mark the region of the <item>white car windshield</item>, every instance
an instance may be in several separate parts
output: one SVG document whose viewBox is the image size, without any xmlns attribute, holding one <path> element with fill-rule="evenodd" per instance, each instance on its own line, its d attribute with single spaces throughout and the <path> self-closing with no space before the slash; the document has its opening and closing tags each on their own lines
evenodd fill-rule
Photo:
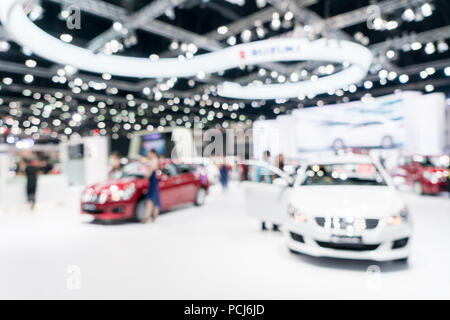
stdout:
<svg viewBox="0 0 450 320">
<path fill-rule="evenodd" d="M 386 182 L 379 170 L 372 163 L 332 163 L 330 164 L 318 164 L 310 165 L 306 168 L 304 180 L 301 185 L 364 185 L 387 186 Z"/>
</svg>

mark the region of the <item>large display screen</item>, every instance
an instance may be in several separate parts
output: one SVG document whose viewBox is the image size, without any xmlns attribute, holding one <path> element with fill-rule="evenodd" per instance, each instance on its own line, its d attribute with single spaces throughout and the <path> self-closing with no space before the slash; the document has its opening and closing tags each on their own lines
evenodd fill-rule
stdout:
<svg viewBox="0 0 450 320">
<path fill-rule="evenodd" d="M 164 155 L 166 150 L 166 141 L 161 133 L 153 133 L 152 134 L 148 134 L 143 136 L 142 138 L 141 147 L 141 155 L 146 156 L 150 150 L 154 150 L 160 155 Z"/>
<path fill-rule="evenodd" d="M 68 147 L 68 151 L 69 159 L 74 160 L 83 159 L 84 155 L 84 145 L 82 144 L 79 144 L 75 145 L 69 145 Z"/>
<path fill-rule="evenodd" d="M 343 104 L 298 110 L 294 112 L 297 122 L 297 147 L 299 152 L 306 151 L 314 151 L 330 149 L 353 148 L 393 148 L 403 146 L 405 139 L 405 130 L 403 108 L 405 97 L 394 95 L 366 102 L 359 101 Z"/>
</svg>

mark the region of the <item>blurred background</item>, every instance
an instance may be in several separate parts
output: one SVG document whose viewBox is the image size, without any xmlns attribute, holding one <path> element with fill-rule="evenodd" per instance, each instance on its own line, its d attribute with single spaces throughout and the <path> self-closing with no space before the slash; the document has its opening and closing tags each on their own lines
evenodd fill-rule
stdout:
<svg viewBox="0 0 450 320">
<path fill-rule="evenodd" d="M 422 298 L 449 298 L 449 217 L 450 121 L 450 2 L 446 0 L 279 0 L 76 0 L 38 0 L 19 3 L 28 21 L 64 44 L 89 50 L 93 55 L 144 58 L 152 62 L 170 58 L 185 62 L 201 55 L 262 40 L 306 38 L 311 42 L 322 38 L 353 42 L 371 51 L 372 61 L 363 79 L 338 88 L 324 87 L 318 94 L 300 92 L 294 97 L 275 96 L 271 99 L 235 99 L 219 94 L 223 82 L 235 82 L 242 86 L 285 85 L 318 80 L 344 70 L 349 63 L 332 61 L 267 61 L 234 66 L 226 70 L 183 77 L 176 76 L 147 78 L 113 75 L 62 64 L 52 57 L 50 46 L 34 53 L 17 35 L 29 29 L 10 29 L 16 20 L 4 11 L 9 0 L 0 6 L 0 254 L 7 259 L 0 267 L 0 297 L 5 298 Z M 408 265 L 290 256 L 286 251 L 283 232 L 260 233 L 260 221 L 249 215 L 248 183 L 267 183 L 254 173 L 271 169 L 271 184 L 283 177 L 283 187 L 292 187 L 304 163 L 315 157 L 323 159 L 360 154 L 376 161 L 407 204 L 414 219 L 415 237 Z M 159 157 L 158 175 L 163 215 L 154 225 L 128 223 L 129 219 L 140 221 L 147 189 L 148 153 L 154 149 Z M 323 201 L 328 194 L 318 194 L 316 202 Z M 379 277 L 372 284 L 373 269 Z M 282 50 L 274 46 L 270 54 Z"/>
</svg>

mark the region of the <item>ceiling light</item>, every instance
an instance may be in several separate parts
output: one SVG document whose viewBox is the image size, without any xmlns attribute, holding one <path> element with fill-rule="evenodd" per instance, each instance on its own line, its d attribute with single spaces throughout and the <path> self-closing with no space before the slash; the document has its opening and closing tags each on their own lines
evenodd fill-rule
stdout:
<svg viewBox="0 0 450 320">
<path fill-rule="evenodd" d="M 30 74 L 28 74 L 24 76 L 24 80 L 26 83 L 30 83 L 34 81 L 34 76 Z"/>
<path fill-rule="evenodd" d="M 61 34 L 60 39 L 65 42 L 68 43 L 70 43 L 73 39 L 73 37 L 69 34 Z"/>
<path fill-rule="evenodd" d="M 41 19 L 43 15 L 44 11 L 42 7 L 38 4 L 37 4 L 35 5 L 34 5 L 29 14 L 30 19 L 33 21 L 35 21 Z"/>
<path fill-rule="evenodd" d="M 434 86 L 430 84 L 429 84 L 425 86 L 425 90 L 426 92 L 430 92 L 434 90 Z"/>
<path fill-rule="evenodd" d="M 256 4 L 259 9 L 260 9 L 266 6 L 267 2 L 266 4 L 266 0 L 256 0 Z"/>
<path fill-rule="evenodd" d="M 114 30 L 119 31 L 123 28 L 123 27 L 122 23 L 118 22 L 114 22 L 113 27 Z"/>
<path fill-rule="evenodd" d="M 437 49 L 439 53 L 442 53 L 448 50 L 449 48 L 448 44 L 443 40 L 440 40 L 437 45 Z"/>
<path fill-rule="evenodd" d="M 422 48 L 422 44 L 419 42 L 413 42 L 411 45 L 411 49 L 415 51 L 420 49 Z"/>
<path fill-rule="evenodd" d="M 371 89 L 373 87 L 373 83 L 370 81 L 365 81 L 364 84 L 364 88 L 367 89 Z"/>
<path fill-rule="evenodd" d="M 260 38 L 264 38 L 266 34 L 266 32 L 264 28 L 262 27 L 257 27 L 256 29 L 256 33 L 259 39 Z"/>
<path fill-rule="evenodd" d="M 5 52 L 9 50 L 10 48 L 10 44 L 6 41 L 2 40 L 1 42 L 0 40 L 0 52 Z"/>
<path fill-rule="evenodd" d="M 428 67 L 424 70 L 426 71 L 428 75 L 433 75 L 435 72 L 435 68 L 433 67 Z"/>
<path fill-rule="evenodd" d="M 294 14 L 290 11 L 289 11 L 284 15 L 284 19 L 288 21 L 292 20 L 294 16 Z"/>
<path fill-rule="evenodd" d="M 197 46 L 195 44 L 191 43 L 189 45 L 188 43 L 187 50 L 190 52 L 195 54 L 198 50 Z"/>
<path fill-rule="evenodd" d="M 151 91 L 152 90 L 148 87 L 144 87 L 142 91 L 144 95 L 150 95 Z"/>
<path fill-rule="evenodd" d="M 295 72 L 290 75 L 290 79 L 292 82 L 296 82 L 299 81 L 299 77 L 298 73 Z"/>
<path fill-rule="evenodd" d="M 405 74 L 403 74 L 399 76 L 399 80 L 401 84 L 402 83 L 403 84 L 408 82 L 409 80 L 409 76 Z"/>
<path fill-rule="evenodd" d="M 228 31 L 228 27 L 226 26 L 220 26 L 217 30 L 218 33 L 223 35 L 227 33 Z"/>
<path fill-rule="evenodd" d="M 78 113 L 74 113 L 76 114 L 73 114 L 72 119 L 76 122 L 81 122 L 82 120 L 82 115 Z"/>
<path fill-rule="evenodd" d="M 421 11 L 424 17 L 427 17 L 432 15 L 432 6 L 428 3 L 424 3 L 421 7 Z"/>
<path fill-rule="evenodd" d="M 386 57 L 390 59 L 393 59 L 395 56 L 395 51 L 393 50 L 388 50 L 386 53 Z"/>
<path fill-rule="evenodd" d="M 444 69 L 444 73 L 446 76 L 450 76 L 450 66 L 449 66 Z"/>
<path fill-rule="evenodd" d="M 36 67 L 37 64 L 36 61 L 29 59 L 30 60 L 26 60 L 25 64 L 27 67 L 32 68 Z"/>
<path fill-rule="evenodd" d="M 69 16 L 70 15 L 68 10 L 64 9 L 62 11 L 61 9 L 60 16 L 62 19 L 67 19 Z"/>
<path fill-rule="evenodd" d="M 250 30 L 246 29 L 248 30 L 243 30 L 241 34 L 241 40 L 244 42 L 249 42 L 251 39 L 252 34 Z"/>
<path fill-rule="evenodd" d="M 389 71 L 388 78 L 387 76 L 388 80 L 392 81 L 395 80 L 396 76 L 397 78 L 397 73 L 395 71 L 391 71 L 390 73 Z"/>
<path fill-rule="evenodd" d="M 177 41 L 173 41 L 173 43 L 172 41 L 169 48 L 172 50 L 175 50 L 179 48 L 179 45 Z"/>
<path fill-rule="evenodd" d="M 410 8 L 407 9 L 403 12 L 402 17 L 405 21 L 411 22 L 412 21 L 415 19 L 415 15 L 414 11 Z"/>
<path fill-rule="evenodd" d="M 425 46 L 425 51 L 427 54 L 431 54 L 435 53 L 436 48 L 435 47 L 434 43 L 432 42 L 428 42 Z"/>
<path fill-rule="evenodd" d="M 388 75 L 388 71 L 384 69 L 382 70 L 380 70 L 378 74 L 379 78 L 382 79 L 386 78 Z"/>
<path fill-rule="evenodd" d="M 386 24 L 386 29 L 391 30 L 393 30 L 397 28 L 398 26 L 398 22 L 393 20 L 392 21 L 388 21 Z"/>
<path fill-rule="evenodd" d="M 12 78 L 6 77 L 4 78 L 3 79 L 3 83 L 6 85 L 11 85 L 13 82 Z"/>
<path fill-rule="evenodd" d="M 277 30 L 280 28 L 281 24 L 280 20 L 276 19 L 272 20 L 271 24 L 271 28 L 276 31 Z"/>
<path fill-rule="evenodd" d="M 228 45 L 233 46 L 236 44 L 236 37 L 234 36 L 232 36 L 228 38 L 227 41 Z"/>
</svg>

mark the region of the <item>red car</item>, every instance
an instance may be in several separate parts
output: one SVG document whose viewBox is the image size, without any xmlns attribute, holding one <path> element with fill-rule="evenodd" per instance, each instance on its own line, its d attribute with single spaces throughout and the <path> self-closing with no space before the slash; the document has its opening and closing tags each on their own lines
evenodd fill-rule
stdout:
<svg viewBox="0 0 450 320">
<path fill-rule="evenodd" d="M 141 222 L 145 216 L 145 211 L 146 203 L 144 197 L 148 188 L 148 180 L 143 176 L 146 170 L 145 165 L 139 162 L 135 162 L 124 167 L 122 177 L 93 185 L 88 187 L 83 191 L 81 199 L 81 213 L 91 215 L 98 220 L 113 220 L 134 219 Z M 209 188 L 209 183 L 206 173 L 199 167 L 192 165 L 174 163 L 170 161 L 162 162 L 157 174 L 159 183 L 162 211 L 184 204 L 193 203 L 198 206 L 203 205 Z"/>
<path fill-rule="evenodd" d="M 401 160 L 401 164 L 391 175 L 404 178 L 406 184 L 414 188 L 414 191 L 419 194 L 438 194 L 442 192 L 448 192 L 450 187 L 449 178 L 449 156 L 426 156 L 416 155 L 414 156 L 406 156 Z"/>
</svg>

